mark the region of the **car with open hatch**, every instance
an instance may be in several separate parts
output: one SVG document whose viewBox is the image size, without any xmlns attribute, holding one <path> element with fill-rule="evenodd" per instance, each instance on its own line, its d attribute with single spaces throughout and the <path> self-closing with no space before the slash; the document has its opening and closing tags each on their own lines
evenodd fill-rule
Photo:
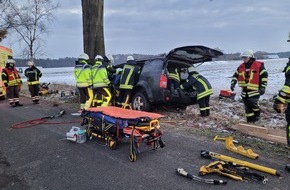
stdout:
<svg viewBox="0 0 290 190">
<path fill-rule="evenodd" d="M 169 85 L 168 80 L 168 70 L 173 69 L 177 69 L 180 74 L 180 83 L 185 82 L 187 78 L 188 74 L 187 68 L 196 64 L 211 61 L 216 58 L 224 54 L 221 51 L 204 46 L 200 45 L 190 46 L 179 47 L 172 50 L 167 54 L 157 56 L 144 59 L 136 59 L 136 63 L 140 68 L 140 72 L 138 80 L 133 89 L 131 96 L 131 106 L 133 110 L 149 111 L 155 106 L 172 106 L 182 108 L 196 103 L 196 97 L 197 93 L 194 91 L 187 91 L 179 89 L 176 91 Z M 125 63 L 114 66 L 117 68 L 121 68 Z"/>
</svg>

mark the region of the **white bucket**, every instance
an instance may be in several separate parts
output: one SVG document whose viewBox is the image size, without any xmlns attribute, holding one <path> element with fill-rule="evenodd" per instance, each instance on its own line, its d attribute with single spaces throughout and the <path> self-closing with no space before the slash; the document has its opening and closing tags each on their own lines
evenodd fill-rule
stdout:
<svg viewBox="0 0 290 190">
<path fill-rule="evenodd" d="M 66 133 L 67 140 L 69 140 L 73 142 L 79 143 L 83 143 L 86 142 L 86 130 L 82 130 L 78 127 L 73 126 L 70 130 L 70 131 Z"/>
</svg>

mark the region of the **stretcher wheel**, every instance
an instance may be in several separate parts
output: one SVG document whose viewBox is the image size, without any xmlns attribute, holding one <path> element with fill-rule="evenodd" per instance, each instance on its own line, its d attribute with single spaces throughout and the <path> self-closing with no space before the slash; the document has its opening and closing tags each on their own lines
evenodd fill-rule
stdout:
<svg viewBox="0 0 290 190">
<path fill-rule="evenodd" d="M 117 141 L 111 137 L 108 137 L 107 139 L 107 143 L 108 147 L 112 150 L 115 150 L 117 147 Z"/>
<path fill-rule="evenodd" d="M 135 162 L 137 158 L 135 153 L 131 154 L 130 153 L 129 159 L 131 162 Z"/>
</svg>

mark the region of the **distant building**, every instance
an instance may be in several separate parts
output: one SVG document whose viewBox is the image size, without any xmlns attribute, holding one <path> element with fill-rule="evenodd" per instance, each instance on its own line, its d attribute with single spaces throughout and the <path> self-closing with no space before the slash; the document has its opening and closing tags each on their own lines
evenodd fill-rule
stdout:
<svg viewBox="0 0 290 190">
<path fill-rule="evenodd" d="M 271 59 L 279 59 L 279 56 L 276 54 L 268 54 L 270 55 L 265 55 L 266 58 Z"/>
</svg>

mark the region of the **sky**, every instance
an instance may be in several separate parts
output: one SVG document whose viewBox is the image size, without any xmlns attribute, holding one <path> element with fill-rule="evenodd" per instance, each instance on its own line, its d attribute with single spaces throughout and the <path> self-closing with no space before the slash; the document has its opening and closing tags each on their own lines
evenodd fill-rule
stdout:
<svg viewBox="0 0 290 190">
<path fill-rule="evenodd" d="M 256 51 L 265 51 L 273 53 L 290 51 L 290 43 L 287 43 L 288 35 L 290 31 L 290 0 L 182 0 L 104 0 L 104 20 L 105 46 L 106 54 L 131 54 L 135 53 L 146 54 L 154 54 L 167 53 L 172 49 L 182 46 L 193 45 L 202 45 L 214 48 L 219 48 L 225 53 L 231 53 L 242 52 L 249 49 Z M 41 58 L 53 58 L 78 57 L 83 51 L 82 22 L 82 17 L 81 0 L 53 0 L 60 3 L 60 7 L 56 12 L 54 24 L 50 26 L 50 33 L 46 39 L 46 44 L 44 47 L 46 54 Z M 11 46 L 15 54 L 19 51 L 18 44 L 13 42 L 13 37 L 7 37 L 2 44 Z"/>
</svg>

